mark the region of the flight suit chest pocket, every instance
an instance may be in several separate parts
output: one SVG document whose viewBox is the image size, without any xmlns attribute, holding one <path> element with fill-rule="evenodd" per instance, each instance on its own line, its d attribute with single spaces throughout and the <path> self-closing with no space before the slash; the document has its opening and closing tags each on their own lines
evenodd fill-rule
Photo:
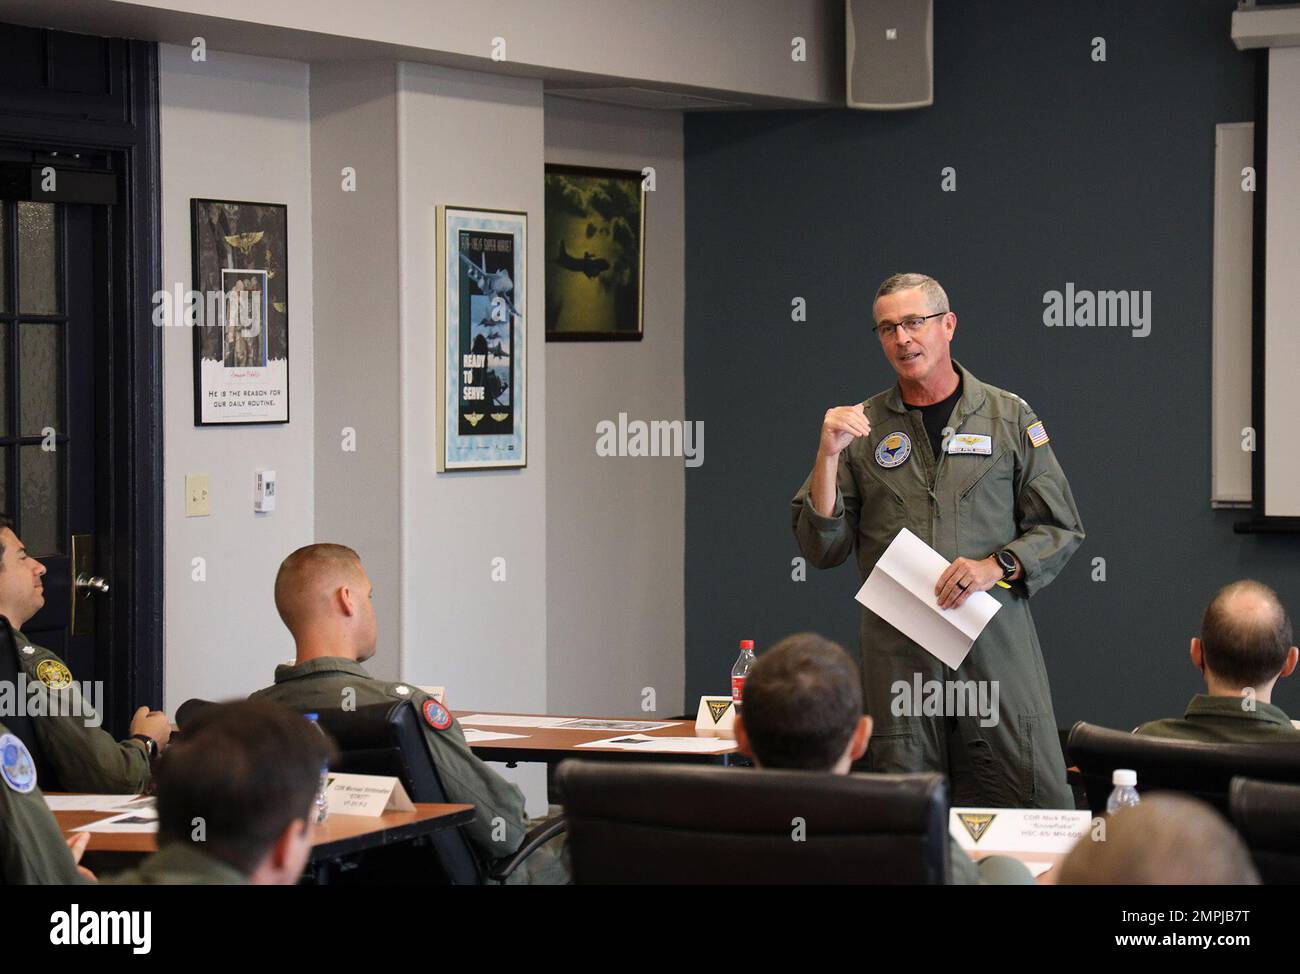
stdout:
<svg viewBox="0 0 1300 974">
<path fill-rule="evenodd" d="M 971 461 L 967 473 L 955 481 L 959 484 L 957 500 L 958 544 L 960 553 L 968 557 L 983 557 L 1015 538 L 1014 452 L 1004 446 L 991 456 L 961 455 L 945 457 L 945 463 L 951 463 L 955 471 L 960 461 Z"/>
<path fill-rule="evenodd" d="M 906 523 L 904 503 L 901 495 L 867 467 L 871 460 L 859 460 L 855 458 L 853 472 L 860 501 L 859 524 L 859 535 L 862 543 L 883 549 Z M 900 471 L 885 471 L 886 474 L 902 475 Z"/>
</svg>

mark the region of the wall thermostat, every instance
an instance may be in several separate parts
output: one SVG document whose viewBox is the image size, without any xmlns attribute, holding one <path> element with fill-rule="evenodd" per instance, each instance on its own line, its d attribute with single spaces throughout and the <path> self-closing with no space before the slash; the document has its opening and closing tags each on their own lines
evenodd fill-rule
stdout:
<svg viewBox="0 0 1300 974">
<path fill-rule="evenodd" d="M 255 511 L 264 513 L 276 510 L 276 473 L 272 470 L 264 470 L 256 472 L 254 507 Z"/>
</svg>

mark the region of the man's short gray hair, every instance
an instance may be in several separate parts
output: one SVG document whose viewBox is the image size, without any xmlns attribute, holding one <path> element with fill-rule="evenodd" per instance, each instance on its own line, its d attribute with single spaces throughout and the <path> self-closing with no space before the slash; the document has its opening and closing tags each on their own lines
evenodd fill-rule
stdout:
<svg viewBox="0 0 1300 974">
<path fill-rule="evenodd" d="M 877 298 L 900 291 L 919 288 L 925 294 L 932 312 L 946 312 L 950 310 L 946 293 L 939 283 L 931 277 L 918 273 L 898 273 L 886 278 L 879 287 L 873 300 L 873 306 Z"/>
</svg>

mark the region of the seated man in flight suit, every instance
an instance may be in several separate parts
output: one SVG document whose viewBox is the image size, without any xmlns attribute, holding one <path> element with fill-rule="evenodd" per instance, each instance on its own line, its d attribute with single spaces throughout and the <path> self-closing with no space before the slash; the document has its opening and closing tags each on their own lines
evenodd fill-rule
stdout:
<svg viewBox="0 0 1300 974">
<path fill-rule="evenodd" d="M 296 642 L 296 663 L 276 666 L 274 685 L 253 693 L 252 699 L 277 701 L 302 712 L 410 699 L 421 715 L 424 740 L 450 802 L 476 805 L 476 816 L 467 829 L 468 839 L 484 863 L 513 854 L 527 833 L 524 798 L 519 788 L 503 779 L 472 753 L 460 727 L 448 709 L 427 693 L 409 684 L 376 680 L 360 664 L 374 656 L 377 643 L 377 621 L 372 601 L 373 587 L 354 549 L 335 544 L 313 544 L 294 551 L 280 566 L 275 585 L 276 610 Z M 531 854 L 510 876 L 508 883 L 568 883 L 568 869 L 553 842 Z"/>
<path fill-rule="evenodd" d="M 38 786 L 35 764 L 25 744 L 0 723 L 0 867 L 0 886 L 44 884 L 75 885 L 94 878 L 88 871 L 78 867 L 77 863 L 90 837 L 90 833 L 79 833 L 76 840 L 66 841 Z"/>
<path fill-rule="evenodd" d="M 1261 583 L 1247 578 L 1220 588 L 1205 610 L 1200 635 L 1191 639 L 1189 650 L 1191 661 L 1204 677 L 1207 692 L 1193 696 L 1183 717 L 1154 720 L 1139 726 L 1134 733 L 1165 738 L 1210 743 L 1299 742 L 1300 734 L 1284 711 L 1270 700 L 1276 682 L 1294 672 L 1300 652 L 1293 644 L 1292 622 L 1274 590 Z"/>
<path fill-rule="evenodd" d="M 745 682 L 743 699 L 735 719 L 736 746 L 760 767 L 848 775 L 851 765 L 866 752 L 872 729 L 872 718 L 864 714 L 862 686 L 857 666 L 840 645 L 812 632 L 788 636 L 760 657 Z M 950 867 L 946 882 L 951 885 L 1032 885 L 1034 881 L 1029 869 L 1012 857 L 993 855 L 976 862 L 949 836 Z"/>
<path fill-rule="evenodd" d="M 296 885 L 312 850 L 314 798 L 321 783 L 321 769 L 333 759 L 333 749 L 327 737 L 300 713 L 270 702 L 240 701 L 209 706 L 186 723 L 183 738 L 162 757 L 156 774 L 160 849 L 130 871 L 105 879 L 111 885 Z"/>
<path fill-rule="evenodd" d="M 67 665 L 53 652 L 30 642 L 20 629 L 45 603 L 42 580 L 47 569 L 28 553 L 14 532 L 12 519 L 0 514 L 0 680 L 19 685 L 18 675 L 24 675 L 24 713 L 7 715 L 11 733 L 23 741 L 32 757 L 45 790 L 119 794 L 144 792 L 151 778 L 150 761 L 169 741 L 172 726 L 165 714 L 139 707 L 130 725 L 131 737 L 119 743 L 100 727 L 101 718 L 82 694 Z"/>
</svg>

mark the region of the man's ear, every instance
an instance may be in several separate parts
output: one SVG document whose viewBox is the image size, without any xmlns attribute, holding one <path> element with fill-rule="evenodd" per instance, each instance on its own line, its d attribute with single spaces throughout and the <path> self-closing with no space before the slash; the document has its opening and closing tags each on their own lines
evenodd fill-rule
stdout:
<svg viewBox="0 0 1300 974">
<path fill-rule="evenodd" d="M 343 585 L 336 590 L 336 596 L 341 611 L 346 615 L 351 616 L 356 614 L 357 608 L 353 591 L 349 586 Z"/>
<path fill-rule="evenodd" d="M 1279 674 L 1279 678 L 1289 676 L 1295 670 L 1298 660 L 1300 660 L 1300 649 L 1293 645 L 1289 650 L 1284 664 Z"/>
<path fill-rule="evenodd" d="M 300 838 L 306 826 L 305 819 L 297 818 L 289 823 L 273 843 L 266 861 L 273 868 L 278 871 L 285 870 L 292 861 L 292 855 L 296 841 Z"/>
<path fill-rule="evenodd" d="M 1203 646 L 1199 637 L 1192 637 L 1190 641 L 1189 654 L 1193 665 L 1204 674 Z"/>
<path fill-rule="evenodd" d="M 733 730 L 737 747 L 740 753 L 745 756 L 754 759 L 752 748 L 739 711 L 737 711 L 734 720 Z"/>
<path fill-rule="evenodd" d="M 868 746 L 873 727 L 873 720 L 871 716 L 863 715 L 855 727 L 851 743 L 852 750 L 851 754 L 852 762 L 860 759 L 866 751 Z"/>
</svg>

